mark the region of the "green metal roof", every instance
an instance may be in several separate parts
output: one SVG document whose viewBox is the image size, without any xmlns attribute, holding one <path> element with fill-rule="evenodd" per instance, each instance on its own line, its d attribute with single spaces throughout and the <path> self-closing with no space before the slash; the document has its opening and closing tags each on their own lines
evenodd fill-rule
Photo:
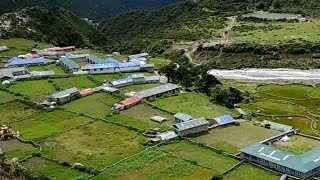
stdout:
<svg viewBox="0 0 320 180">
<path fill-rule="evenodd" d="M 280 131 L 285 132 L 292 130 L 293 128 L 292 126 L 284 125 L 285 124 L 280 124 L 278 123 L 265 120 L 264 122 L 263 120 L 263 124 L 270 124 L 270 128 L 276 130 Z"/>
<path fill-rule="evenodd" d="M 188 121 L 193 119 L 193 117 L 187 114 L 182 113 L 178 113 L 174 115 L 174 117 L 182 121 L 183 122 Z"/>
<path fill-rule="evenodd" d="M 314 149 L 301 155 L 295 155 L 288 152 L 283 151 L 271 146 L 260 143 L 258 143 L 246 147 L 241 149 L 240 152 L 248 154 L 274 163 L 303 173 L 306 173 L 318 167 L 320 167 L 320 147 Z"/>
<path fill-rule="evenodd" d="M 170 83 L 156 87 L 152 88 L 142 91 L 135 93 L 136 96 L 138 96 L 143 99 L 144 98 L 152 96 L 163 93 L 173 90 L 181 88 L 180 87 L 180 86 L 173 84 Z"/>
<path fill-rule="evenodd" d="M 48 97 L 52 98 L 56 98 L 54 99 L 60 98 L 66 96 L 67 96 L 76 92 L 80 92 L 79 91 L 77 88 L 73 87 L 74 88 L 67 89 L 56 93 L 51 95 L 51 96 Z"/>
<path fill-rule="evenodd" d="M 61 63 L 62 63 L 70 69 L 72 70 L 73 69 L 79 69 L 80 68 L 78 64 L 72 60 L 66 57 L 62 57 L 59 59 Z"/>
</svg>

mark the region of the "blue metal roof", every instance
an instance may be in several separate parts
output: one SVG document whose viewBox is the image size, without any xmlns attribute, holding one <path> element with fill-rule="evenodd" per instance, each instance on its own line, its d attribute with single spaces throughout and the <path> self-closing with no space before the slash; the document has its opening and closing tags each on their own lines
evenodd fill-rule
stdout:
<svg viewBox="0 0 320 180">
<path fill-rule="evenodd" d="M 120 64 L 119 62 L 111 58 L 107 58 L 105 61 L 105 63 L 109 64 L 113 64 L 115 66 L 113 67 L 119 68 Z"/>
<path fill-rule="evenodd" d="M 21 59 L 17 57 L 12 57 L 14 58 L 9 59 L 8 64 L 9 62 L 9 66 L 16 65 L 23 65 L 38 64 L 43 64 L 45 61 L 46 60 L 42 57 L 38 58 L 26 59 Z"/>
<path fill-rule="evenodd" d="M 116 85 L 120 85 L 130 83 L 134 82 L 132 81 L 134 80 L 130 77 L 122 79 L 111 81 L 110 83 L 115 86 Z"/>
<path fill-rule="evenodd" d="M 152 81 L 152 82 L 156 81 L 160 81 L 160 76 L 148 76 L 150 77 L 145 77 L 145 81 L 147 82 Z"/>
<path fill-rule="evenodd" d="M 88 64 L 84 66 L 83 69 L 87 70 L 96 69 L 109 69 L 114 68 L 116 67 L 112 64 Z"/>
<path fill-rule="evenodd" d="M 234 121 L 232 117 L 229 115 L 226 115 L 222 116 L 214 118 L 214 119 L 219 125 L 223 125 L 228 124 Z"/>
<path fill-rule="evenodd" d="M 120 68 L 133 67 L 141 66 L 140 65 L 140 61 L 135 61 L 137 60 L 128 62 L 122 63 L 120 63 Z"/>
</svg>

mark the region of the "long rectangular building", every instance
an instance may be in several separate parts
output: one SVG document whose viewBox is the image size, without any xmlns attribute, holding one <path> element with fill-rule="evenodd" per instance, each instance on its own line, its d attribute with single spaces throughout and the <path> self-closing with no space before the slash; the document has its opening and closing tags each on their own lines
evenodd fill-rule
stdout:
<svg viewBox="0 0 320 180">
<path fill-rule="evenodd" d="M 199 119 L 195 119 L 180 123 L 172 125 L 172 130 L 177 134 L 180 136 L 186 136 L 192 134 L 198 133 L 206 131 L 208 131 L 209 127 L 209 122 L 205 120 L 207 119 L 201 118 L 197 118 Z"/>
<path fill-rule="evenodd" d="M 14 58 L 9 59 L 8 64 L 9 67 L 17 67 L 33 65 L 38 65 L 43 64 L 45 63 L 45 59 L 43 57 L 37 58 L 26 59 L 22 59 L 17 57 L 12 57 Z"/>
<path fill-rule="evenodd" d="M 80 67 L 77 63 L 70 59 L 66 57 L 61 57 L 59 60 L 61 65 L 67 70 L 72 72 L 77 71 L 81 68 Z"/>
<path fill-rule="evenodd" d="M 299 155 L 295 155 L 291 153 L 283 151 L 271 146 L 260 143 L 258 143 L 246 147 L 240 150 L 241 154 L 241 158 L 261 165 L 277 171 L 297 177 L 301 179 L 308 179 L 320 173 L 320 147 L 314 149 L 303 154 Z"/>
<path fill-rule="evenodd" d="M 181 87 L 177 85 L 169 83 L 167 84 L 152 88 L 142 91 L 135 93 L 135 96 L 137 96 L 144 100 L 154 99 L 162 96 L 168 94 L 168 95 L 172 94 L 176 94 L 180 93 L 181 89 Z"/>
</svg>

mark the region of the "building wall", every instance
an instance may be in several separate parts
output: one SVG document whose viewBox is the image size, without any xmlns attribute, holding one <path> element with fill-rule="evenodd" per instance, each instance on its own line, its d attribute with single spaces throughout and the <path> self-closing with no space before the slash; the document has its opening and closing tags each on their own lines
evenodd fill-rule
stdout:
<svg viewBox="0 0 320 180">
<path fill-rule="evenodd" d="M 143 100 L 147 100 L 154 99 L 161 97 L 165 95 L 171 95 L 180 93 L 180 88 L 174 90 L 172 90 L 158 94 L 153 95 L 148 97 L 143 98 Z"/>
<path fill-rule="evenodd" d="M 98 69 L 93 69 L 89 70 L 89 73 L 92 74 L 110 74 L 115 73 L 114 68 L 110 68 L 106 69 L 104 68 L 100 68 Z"/>
<path fill-rule="evenodd" d="M 133 81 L 135 84 L 141 84 L 146 83 L 146 82 L 144 77 L 140 78 L 134 78 Z"/>
<path fill-rule="evenodd" d="M 194 128 L 181 131 L 179 131 L 175 129 L 172 129 L 180 136 L 186 136 L 192 134 L 198 133 L 201 132 L 208 131 L 208 125 L 201 125 L 203 126 L 194 127 Z"/>
<path fill-rule="evenodd" d="M 287 174 L 303 179 L 307 179 L 319 173 L 320 172 L 320 168 L 317 168 L 309 172 L 305 173 L 299 172 L 297 171 L 274 163 L 248 154 L 242 153 L 240 154 L 241 158 L 251 162 L 253 162 L 261 165 L 274 170 Z"/>
</svg>

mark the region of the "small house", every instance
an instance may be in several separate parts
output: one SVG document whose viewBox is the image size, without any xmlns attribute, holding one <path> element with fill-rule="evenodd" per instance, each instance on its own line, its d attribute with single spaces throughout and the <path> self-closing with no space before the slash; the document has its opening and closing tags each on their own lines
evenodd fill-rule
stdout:
<svg viewBox="0 0 320 180">
<path fill-rule="evenodd" d="M 293 128 L 294 127 L 278 123 L 265 120 L 262 122 L 262 126 L 267 127 L 271 129 L 283 132 L 287 132 L 292 130 Z"/>
<path fill-rule="evenodd" d="M 210 119 L 209 120 L 210 125 L 215 126 L 221 126 L 229 124 L 234 123 L 234 120 L 232 116 L 228 115 L 223 115 L 225 116 L 222 116 Z"/>
<path fill-rule="evenodd" d="M 48 71 L 34 71 L 30 72 L 32 78 L 40 78 L 49 77 L 53 77 L 55 74 L 56 73 L 52 70 Z"/>
<path fill-rule="evenodd" d="M 101 90 L 104 92 L 106 92 L 112 95 L 115 94 L 119 94 L 120 90 L 116 88 L 105 86 L 107 87 L 103 87 Z"/>
<path fill-rule="evenodd" d="M 143 74 L 135 74 L 131 75 L 131 77 L 133 81 L 134 84 L 141 84 L 146 83 L 145 79 L 145 75 Z"/>
<path fill-rule="evenodd" d="M 192 120 L 193 118 L 193 117 L 187 114 L 182 113 L 178 113 L 174 115 L 175 121 L 178 123 L 180 123 Z"/>
<path fill-rule="evenodd" d="M 133 79 L 129 77 L 127 78 L 121 79 L 112 81 L 107 84 L 111 87 L 117 88 L 126 86 L 134 84 L 133 83 Z"/>
<path fill-rule="evenodd" d="M 17 76 L 29 74 L 28 73 L 26 69 L 27 68 L 21 67 L 17 67 L 15 68 L 10 68 L 0 69 L 0 81 L 12 80 Z"/>
<path fill-rule="evenodd" d="M 51 95 L 49 96 L 48 97 L 48 102 L 54 102 L 58 104 L 63 104 L 73 101 L 71 100 L 79 99 L 77 98 L 81 97 L 79 90 L 76 88 L 71 88 Z"/>
<path fill-rule="evenodd" d="M 141 54 L 137 54 L 128 56 L 128 59 L 132 59 L 141 58 L 146 58 L 150 55 L 147 53 L 139 53 Z"/>
<path fill-rule="evenodd" d="M 148 83 L 159 83 L 160 81 L 160 76 L 148 76 L 150 77 L 145 77 L 145 82 Z"/>
<path fill-rule="evenodd" d="M 209 123 L 206 119 L 202 118 L 197 118 L 199 119 L 195 119 L 188 121 L 172 125 L 172 130 L 177 134 L 182 137 L 182 136 L 186 136 L 192 134 L 208 131 L 209 127 Z"/>
<path fill-rule="evenodd" d="M 116 111 L 127 109 L 139 103 L 140 103 L 141 99 L 137 96 L 133 96 L 133 97 L 128 98 L 118 103 L 114 104 L 113 108 L 111 109 L 114 110 L 118 110 Z"/>
<path fill-rule="evenodd" d="M 160 116 L 154 116 L 150 118 L 152 122 L 153 121 L 159 123 L 161 123 L 166 121 L 168 120 L 164 117 Z"/>
<path fill-rule="evenodd" d="M 0 46 L 0 52 L 9 51 L 10 49 L 6 46 Z"/>
</svg>

